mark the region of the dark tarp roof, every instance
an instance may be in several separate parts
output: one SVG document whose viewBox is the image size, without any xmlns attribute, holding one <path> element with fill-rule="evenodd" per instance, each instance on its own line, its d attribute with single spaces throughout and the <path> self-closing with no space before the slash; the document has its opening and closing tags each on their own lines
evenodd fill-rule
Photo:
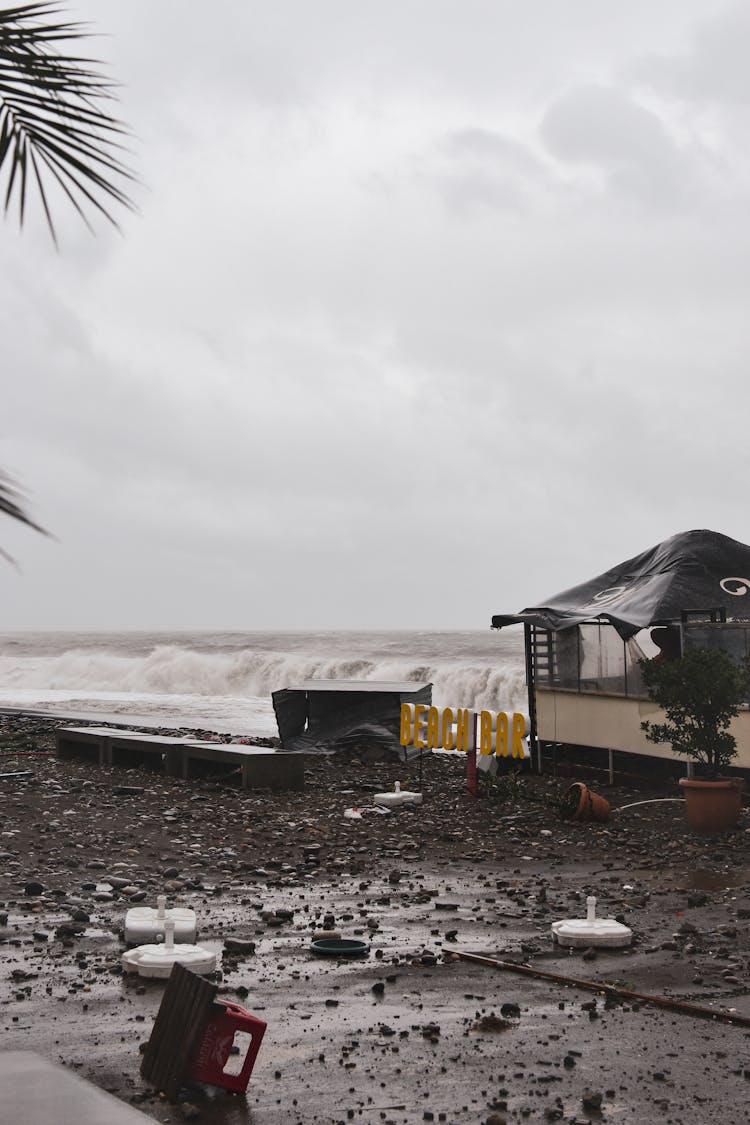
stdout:
<svg viewBox="0 0 750 1125">
<path fill-rule="evenodd" d="M 539 627 L 556 631 L 596 618 L 609 620 L 624 639 L 651 625 L 680 620 L 682 611 L 724 608 L 728 619 L 750 617 L 750 546 L 710 530 L 692 530 L 674 536 L 592 579 L 555 596 L 542 605 L 524 609 L 519 614 L 493 615 L 492 626 L 498 628 L 509 624 L 527 621 Z"/>
</svg>

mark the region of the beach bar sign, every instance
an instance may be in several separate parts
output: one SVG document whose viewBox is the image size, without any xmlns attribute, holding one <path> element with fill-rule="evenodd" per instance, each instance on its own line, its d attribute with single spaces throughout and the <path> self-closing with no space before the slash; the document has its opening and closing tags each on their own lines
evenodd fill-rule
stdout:
<svg viewBox="0 0 750 1125">
<path fill-rule="evenodd" d="M 439 708 L 422 704 L 402 703 L 400 713 L 400 742 L 402 746 L 412 745 L 418 749 L 437 749 L 470 752 L 478 749 L 481 755 L 491 755 L 524 759 L 530 757 L 527 740 L 530 725 L 528 715 L 518 712 L 480 710 L 478 714 L 474 710 L 465 708 Z"/>
</svg>

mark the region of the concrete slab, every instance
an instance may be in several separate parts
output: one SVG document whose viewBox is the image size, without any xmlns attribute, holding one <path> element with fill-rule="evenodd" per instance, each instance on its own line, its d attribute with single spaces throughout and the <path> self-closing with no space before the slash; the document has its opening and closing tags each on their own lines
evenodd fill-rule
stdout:
<svg viewBox="0 0 750 1125">
<path fill-rule="evenodd" d="M 26 1125 L 100 1125 L 136 1125 L 153 1124 L 153 1119 L 87 1082 L 65 1067 L 52 1063 L 35 1052 L 25 1051 L 0 1051 L 0 1121 L 22 1123 Z"/>
</svg>

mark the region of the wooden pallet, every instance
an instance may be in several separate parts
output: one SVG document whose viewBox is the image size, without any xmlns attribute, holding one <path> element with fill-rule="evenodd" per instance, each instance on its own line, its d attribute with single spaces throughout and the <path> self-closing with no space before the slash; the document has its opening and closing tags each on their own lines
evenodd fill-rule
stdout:
<svg viewBox="0 0 750 1125">
<path fill-rule="evenodd" d="M 171 1099 L 176 1099 L 179 1090 L 188 1077 L 188 1068 L 194 1049 L 212 1014 L 218 987 L 176 962 L 170 974 L 150 1038 L 146 1046 L 140 1069 L 141 1076 Z"/>
</svg>

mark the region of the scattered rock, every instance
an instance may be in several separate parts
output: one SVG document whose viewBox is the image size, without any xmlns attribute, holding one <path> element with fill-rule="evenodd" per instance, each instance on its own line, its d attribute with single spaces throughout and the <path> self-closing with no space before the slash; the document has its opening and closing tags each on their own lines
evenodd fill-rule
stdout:
<svg viewBox="0 0 750 1125">
<path fill-rule="evenodd" d="M 475 1030 L 482 1032 L 502 1032 L 511 1028 L 515 1025 L 507 1019 L 499 1017 L 493 1012 L 483 1016 L 475 1022 L 473 1026 Z"/>
<path fill-rule="evenodd" d="M 582 1098 L 582 1104 L 585 1109 L 593 1111 L 599 1111 L 602 1105 L 603 1097 L 601 1091 L 593 1091 L 587 1088 L 583 1091 Z"/>
<path fill-rule="evenodd" d="M 253 955 L 256 950 L 256 942 L 248 939 L 230 938 L 224 939 L 224 950 L 229 953 Z"/>
</svg>

